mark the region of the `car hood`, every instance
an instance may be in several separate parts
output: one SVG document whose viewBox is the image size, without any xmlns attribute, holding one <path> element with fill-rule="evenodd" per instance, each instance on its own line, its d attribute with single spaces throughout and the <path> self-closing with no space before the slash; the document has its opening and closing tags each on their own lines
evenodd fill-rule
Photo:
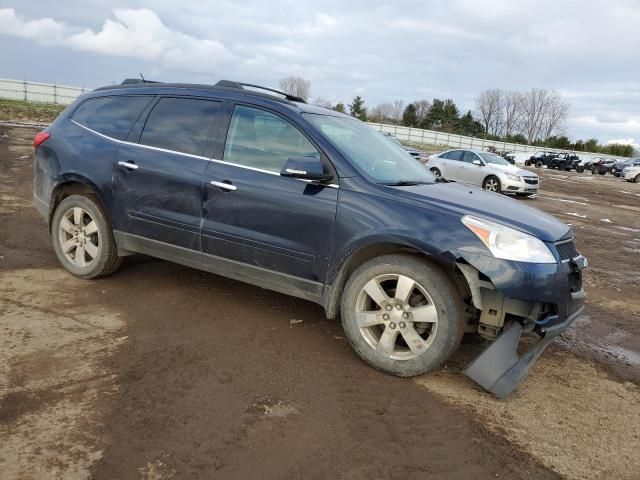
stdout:
<svg viewBox="0 0 640 480">
<path fill-rule="evenodd" d="M 398 187 L 392 187 L 397 193 L 397 200 L 423 203 L 426 206 L 441 208 L 460 215 L 472 215 L 484 218 L 535 236 L 543 241 L 554 242 L 566 236 L 570 229 L 568 225 L 540 210 L 526 205 L 521 201 L 474 187 L 465 186 L 452 182 Z"/>
<path fill-rule="evenodd" d="M 506 165 L 488 164 L 487 167 L 507 173 L 514 175 L 523 176 L 537 176 L 536 172 L 533 172 L 519 168 L 512 164 Z"/>
</svg>

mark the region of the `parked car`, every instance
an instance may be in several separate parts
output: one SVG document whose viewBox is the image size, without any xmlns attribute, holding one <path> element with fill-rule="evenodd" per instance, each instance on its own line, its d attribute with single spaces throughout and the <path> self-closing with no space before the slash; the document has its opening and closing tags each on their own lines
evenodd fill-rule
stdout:
<svg viewBox="0 0 640 480">
<path fill-rule="evenodd" d="M 597 174 L 604 175 L 611 172 L 617 160 L 607 159 L 602 159 L 593 163 L 591 167 L 592 174 Z"/>
<path fill-rule="evenodd" d="M 625 168 L 622 173 L 622 177 L 627 181 L 636 183 L 640 183 L 640 162 L 634 162 L 634 164 Z"/>
<path fill-rule="evenodd" d="M 622 177 L 622 172 L 626 167 L 635 166 L 640 166 L 640 157 L 637 157 L 629 159 L 620 161 L 615 163 L 611 170 L 612 174 L 617 177 Z"/>
<path fill-rule="evenodd" d="M 408 153 L 415 159 L 420 161 L 422 156 L 422 152 L 416 148 L 402 144 L 398 138 L 388 132 L 381 132 L 383 136 L 389 139 L 390 141 L 404 150 Z"/>
<path fill-rule="evenodd" d="M 464 332 L 475 332 L 494 341 L 465 369 L 465 374 L 501 398 L 513 390 L 549 343 L 580 315 L 585 301 L 581 275 L 588 261 L 575 250 L 573 229 L 552 216 L 511 199 L 456 183 L 438 182 L 431 173 L 366 124 L 350 116 L 307 104 L 298 97 L 252 85 L 223 80 L 214 86 L 139 82 L 99 88 L 81 96 L 35 137 L 34 202 L 48 224 L 53 249 L 61 265 L 78 278 L 93 279 L 114 273 L 128 254 L 142 253 L 316 302 L 323 307 L 328 318 L 341 317 L 345 334 L 357 355 L 377 369 L 398 376 L 420 375 L 442 366 L 459 345 Z M 472 166 L 499 179 L 511 169 L 502 158 L 480 152 L 482 160 Z M 516 354 L 521 332 L 537 332 L 542 338 L 520 356 Z M 141 284 L 139 302 L 145 302 L 145 291 Z M 190 321 L 186 304 L 185 316 L 175 321 Z M 85 288 L 102 288 L 92 281 Z"/>
<path fill-rule="evenodd" d="M 538 192 L 539 186 L 539 178 L 537 174 L 517 167 L 509 163 L 501 157 L 495 154 L 481 151 L 454 149 L 430 158 L 428 165 L 431 172 L 436 176 L 441 176 L 448 180 L 479 186 L 486 190 L 499 193 L 514 193 L 519 196 L 530 196 Z"/>
</svg>

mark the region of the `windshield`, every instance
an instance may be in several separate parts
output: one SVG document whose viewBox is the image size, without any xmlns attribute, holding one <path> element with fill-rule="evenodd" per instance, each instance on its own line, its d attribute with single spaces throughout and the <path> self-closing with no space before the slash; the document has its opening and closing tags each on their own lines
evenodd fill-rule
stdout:
<svg viewBox="0 0 640 480">
<path fill-rule="evenodd" d="M 478 152 L 478 153 L 483 160 L 488 164 L 505 165 L 509 165 L 511 164 L 498 155 L 490 153 L 482 152 Z"/>
<path fill-rule="evenodd" d="M 400 148 L 386 139 L 377 131 L 357 119 L 319 114 L 304 113 L 305 118 L 321 131 L 352 163 L 357 169 L 378 183 L 387 185 L 402 184 L 435 183 L 435 177 L 424 167 Z"/>
<path fill-rule="evenodd" d="M 395 137 L 391 135 L 384 135 L 384 137 L 388 138 L 390 141 L 399 146 L 402 146 L 402 143 Z"/>
</svg>

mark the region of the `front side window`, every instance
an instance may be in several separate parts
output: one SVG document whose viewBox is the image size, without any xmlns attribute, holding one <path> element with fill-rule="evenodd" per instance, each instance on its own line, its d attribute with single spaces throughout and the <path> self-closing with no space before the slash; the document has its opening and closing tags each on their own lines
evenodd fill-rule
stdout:
<svg viewBox="0 0 640 480">
<path fill-rule="evenodd" d="M 115 96 L 111 97 L 105 97 L 91 98 L 82 103 L 74 112 L 71 118 L 76 122 L 93 130 L 114 139 L 120 140 L 124 140 L 129 132 L 132 126 L 144 109 L 152 100 L 154 96 Z"/>
<path fill-rule="evenodd" d="M 403 150 L 392 143 L 377 131 L 359 120 L 344 116 L 338 116 L 310 113 L 304 113 L 303 116 L 321 132 L 356 168 L 378 183 L 390 185 L 412 182 L 423 183 L 434 183 L 435 179 L 431 173 Z"/>
<path fill-rule="evenodd" d="M 320 159 L 320 153 L 293 125 L 276 115 L 260 109 L 244 106 L 235 106 L 226 141 L 223 161 L 279 173 L 289 158 L 309 156 Z"/>
<path fill-rule="evenodd" d="M 473 163 L 474 160 L 479 160 L 479 159 L 476 154 L 470 151 L 464 151 L 462 156 L 462 160 L 467 163 Z"/>
<path fill-rule="evenodd" d="M 148 117 L 140 139 L 140 144 L 193 155 L 202 156 L 205 152 L 207 141 L 217 114 L 219 110 L 219 102 L 201 99 L 181 98 L 162 98 L 153 108 Z"/>
</svg>

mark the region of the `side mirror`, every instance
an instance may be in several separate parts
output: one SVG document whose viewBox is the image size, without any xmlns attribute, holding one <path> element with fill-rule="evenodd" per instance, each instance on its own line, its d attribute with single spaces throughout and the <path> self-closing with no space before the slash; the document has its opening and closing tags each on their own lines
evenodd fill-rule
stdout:
<svg viewBox="0 0 640 480">
<path fill-rule="evenodd" d="M 313 157 L 292 157 L 287 160 L 280 173 L 281 176 L 308 180 L 320 182 L 330 180 L 333 176 L 324 172 L 324 167 L 320 159 Z"/>
<path fill-rule="evenodd" d="M 481 166 L 483 165 L 481 161 L 479 160 L 473 160 L 472 162 L 474 165 Z"/>
</svg>

